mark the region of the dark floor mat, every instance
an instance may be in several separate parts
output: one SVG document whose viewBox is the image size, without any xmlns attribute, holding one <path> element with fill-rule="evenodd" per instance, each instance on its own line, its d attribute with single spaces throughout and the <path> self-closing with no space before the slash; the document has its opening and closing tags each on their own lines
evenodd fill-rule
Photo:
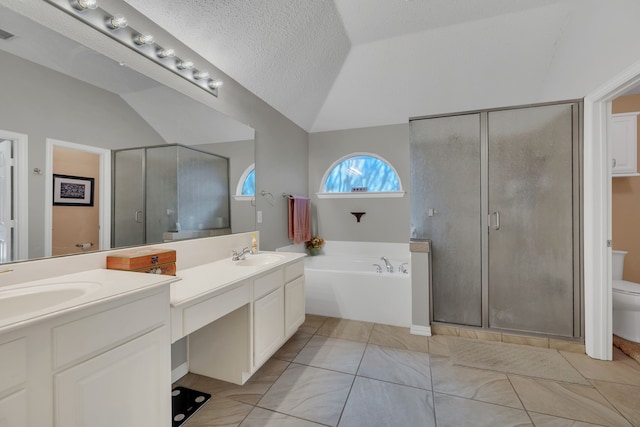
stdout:
<svg viewBox="0 0 640 427">
<path fill-rule="evenodd" d="M 206 393 L 179 386 L 172 389 L 172 427 L 180 427 L 192 415 L 204 405 L 211 397 L 211 395 Z"/>
</svg>

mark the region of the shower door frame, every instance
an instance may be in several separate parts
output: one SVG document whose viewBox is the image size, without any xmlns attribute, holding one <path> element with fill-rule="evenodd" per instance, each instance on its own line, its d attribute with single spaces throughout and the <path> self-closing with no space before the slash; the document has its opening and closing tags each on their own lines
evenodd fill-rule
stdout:
<svg viewBox="0 0 640 427">
<path fill-rule="evenodd" d="M 583 130 L 584 110 L 583 99 L 573 99 L 546 103 L 528 104 L 499 108 L 465 111 L 453 113 L 413 117 L 409 118 L 409 122 L 424 119 L 430 119 L 475 114 L 480 114 L 480 154 L 481 216 L 480 220 L 481 234 L 481 276 L 482 290 L 481 295 L 482 329 L 500 332 L 513 333 L 521 333 L 534 336 L 557 337 L 563 339 L 583 339 L 585 335 L 585 314 L 583 263 L 584 248 L 583 243 L 583 172 Z M 489 181 L 488 164 L 489 147 L 488 118 L 490 112 L 557 105 L 571 105 L 575 104 L 572 114 L 573 181 L 572 185 L 573 211 L 573 284 L 574 288 L 573 301 L 573 337 L 552 335 L 548 334 L 490 327 L 489 321 L 489 198 L 487 193 Z M 474 326 L 434 321 L 433 317 L 434 311 L 433 306 L 432 283 L 430 283 L 429 317 L 431 323 L 461 327 L 478 328 Z"/>
</svg>

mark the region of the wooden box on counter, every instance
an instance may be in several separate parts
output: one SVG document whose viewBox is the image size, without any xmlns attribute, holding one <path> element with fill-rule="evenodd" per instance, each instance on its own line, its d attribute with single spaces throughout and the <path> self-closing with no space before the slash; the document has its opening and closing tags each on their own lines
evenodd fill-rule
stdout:
<svg viewBox="0 0 640 427">
<path fill-rule="evenodd" d="M 107 269 L 113 269 L 140 272 L 156 274 L 175 275 L 176 271 L 176 251 L 171 249 L 143 248 L 111 254 L 107 256 Z"/>
</svg>

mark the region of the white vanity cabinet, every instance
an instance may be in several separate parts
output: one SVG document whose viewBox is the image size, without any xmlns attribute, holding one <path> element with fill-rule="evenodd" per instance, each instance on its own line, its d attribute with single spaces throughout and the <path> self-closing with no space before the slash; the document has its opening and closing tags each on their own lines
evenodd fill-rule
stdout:
<svg viewBox="0 0 640 427">
<path fill-rule="evenodd" d="M 53 380 L 55 425 L 68 427 L 149 426 L 169 426 L 171 422 L 170 393 L 171 389 L 170 375 L 169 316 L 168 294 L 164 292 L 90 315 L 77 315 L 52 329 L 53 359 L 56 369 Z"/>
<path fill-rule="evenodd" d="M 638 176 L 637 165 L 637 118 L 640 112 L 634 112 L 630 113 L 613 114 L 610 122 L 611 124 L 610 138 L 612 165 L 612 173 L 613 177 L 628 176 Z"/>
<path fill-rule="evenodd" d="M 201 293 L 196 298 L 172 301 L 172 316 L 173 342 L 188 335 L 189 371 L 198 374 L 238 384 L 243 384 L 294 334 L 305 319 L 304 266 L 302 255 L 291 253 L 287 262 L 262 269 L 242 280 L 219 286 L 208 293 Z M 216 277 L 215 270 L 222 276 L 224 268 L 239 269 L 224 263 L 205 267 L 199 267 L 184 273 L 182 282 L 175 283 L 175 288 L 187 289 L 192 287 L 200 292 L 203 284 L 213 280 L 209 277 Z M 194 312 L 202 312 L 197 322 L 190 318 Z M 205 304 L 213 309 L 205 311 L 198 309 Z"/>
<path fill-rule="evenodd" d="M 171 425 L 171 386 L 169 286 L 153 288 L 102 302 L 98 301 L 65 313 L 56 313 L 22 327 L 0 334 L 0 426 L 21 427 L 104 427 L 116 425 L 126 427 L 167 427 Z"/>
<path fill-rule="evenodd" d="M 301 259 L 293 263 L 254 280 L 254 305 L 253 314 L 254 370 L 257 370 L 265 362 L 294 334 L 305 319 L 304 263 Z"/>
</svg>

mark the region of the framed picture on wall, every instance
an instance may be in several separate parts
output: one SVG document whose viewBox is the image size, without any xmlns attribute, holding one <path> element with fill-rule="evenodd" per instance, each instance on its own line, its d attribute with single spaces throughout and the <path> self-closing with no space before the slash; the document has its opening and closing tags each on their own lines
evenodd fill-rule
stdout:
<svg viewBox="0 0 640 427">
<path fill-rule="evenodd" d="M 53 206 L 93 206 L 94 202 L 94 178 L 54 174 L 53 177 Z"/>
</svg>

